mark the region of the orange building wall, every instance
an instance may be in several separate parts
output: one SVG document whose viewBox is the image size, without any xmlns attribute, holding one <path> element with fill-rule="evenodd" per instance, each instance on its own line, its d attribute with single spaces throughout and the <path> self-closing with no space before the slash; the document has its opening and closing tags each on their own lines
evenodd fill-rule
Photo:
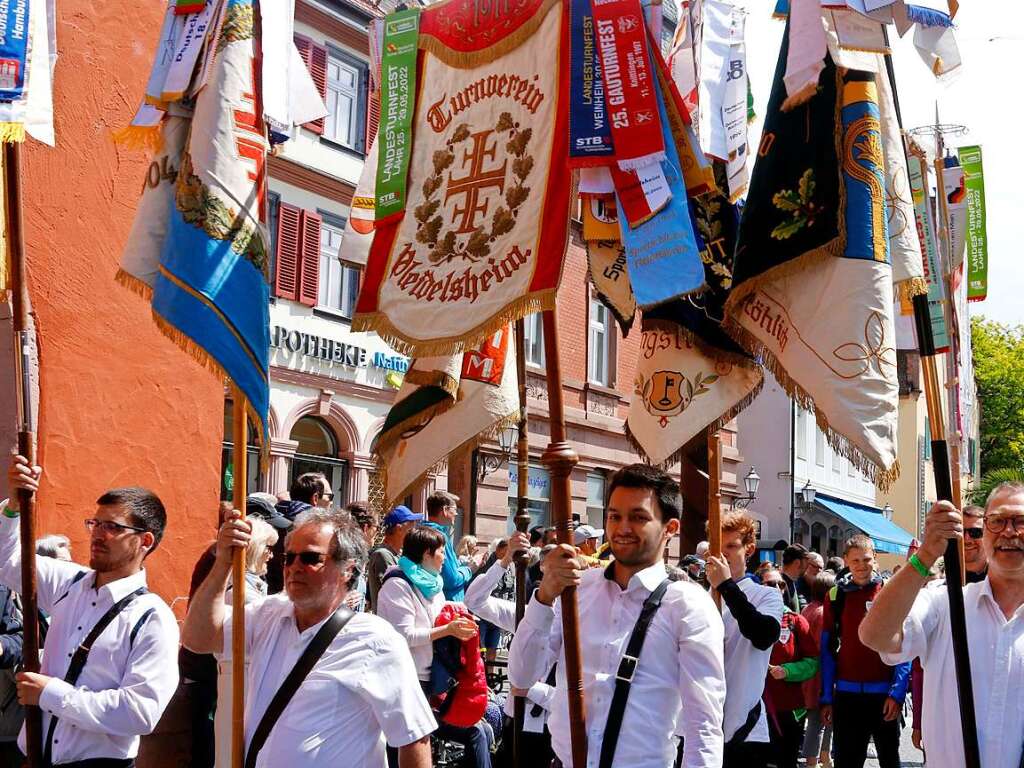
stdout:
<svg viewBox="0 0 1024 768">
<path fill-rule="evenodd" d="M 88 561 L 88 542 L 82 520 L 93 513 L 95 499 L 110 486 L 138 484 L 154 489 L 168 507 L 168 532 L 148 565 L 149 585 L 169 602 L 187 593 L 191 569 L 202 548 L 213 536 L 216 517 L 223 419 L 223 384 L 160 334 L 151 320 L 147 302 L 114 282 L 121 250 L 129 231 L 148 160 L 147 153 L 124 150 L 113 145 L 110 132 L 129 123 L 146 83 L 162 15 L 162 3 L 96 3 L 91 0 L 60 0 L 57 36 L 60 56 L 55 73 L 56 149 L 28 140 L 23 167 L 25 216 L 30 285 L 40 333 L 41 387 L 39 437 L 44 480 L 39 496 L 39 532 L 61 532 L 71 537 L 76 561 Z"/>
</svg>

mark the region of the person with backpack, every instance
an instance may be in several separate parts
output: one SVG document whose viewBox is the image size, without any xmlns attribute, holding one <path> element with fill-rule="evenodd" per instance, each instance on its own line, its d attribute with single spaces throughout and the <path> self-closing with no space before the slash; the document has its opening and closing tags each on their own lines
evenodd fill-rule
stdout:
<svg viewBox="0 0 1024 768">
<path fill-rule="evenodd" d="M 509 659 L 510 684 L 525 691 L 548 676 L 550 658 L 559 659 L 549 726 L 553 749 L 563 766 L 572 765 L 567 686 L 563 651 L 560 596 L 566 587 L 576 587 L 583 686 L 586 706 L 587 764 L 599 768 L 670 768 L 675 764 L 682 735 L 681 764 L 682 768 L 722 768 L 722 712 L 725 701 L 724 636 L 722 620 L 709 595 L 695 583 L 669 580 L 662 556 L 668 541 L 679 532 L 682 502 L 678 484 L 665 472 L 641 463 L 620 468 L 609 480 L 606 532 L 614 559 L 605 568 L 586 568 L 576 557 L 575 547 L 559 544 L 545 559 L 542 578 L 511 643 Z"/>
<path fill-rule="evenodd" d="M 821 639 L 821 718 L 824 724 L 833 726 L 833 751 L 836 768 L 862 768 L 866 759 L 868 743 L 873 738 L 880 768 L 899 768 L 900 716 L 909 685 L 910 662 L 889 666 L 876 651 L 862 644 L 857 631 L 884 583 L 875 569 L 874 545 L 869 537 L 859 533 L 847 540 L 844 550 L 845 566 L 850 572 L 838 579 L 824 604 Z"/>
<path fill-rule="evenodd" d="M 41 707 L 44 765 L 111 767 L 133 766 L 142 734 L 152 733 L 178 685 L 178 624 L 168 605 L 146 589 L 145 559 L 159 546 L 166 524 L 166 510 L 157 496 L 144 488 L 133 487 L 108 490 L 99 497 L 94 515 L 84 521 L 90 533 L 90 568 L 50 558 L 35 556 L 38 607 L 51 616 L 39 673 L 21 672 L 16 675 L 19 702 Z M 10 500 L 0 504 L 0 583 L 17 592 L 22 589 L 19 509 Z M 30 467 L 25 457 L 14 455 L 7 475 L 11 489 L 38 490 L 42 467 Z M 25 751 L 24 728 L 18 744 Z"/>
<path fill-rule="evenodd" d="M 471 617 L 449 613 L 447 623 L 439 624 L 438 620 L 448 605 L 444 598 L 441 572 L 446 554 L 446 537 L 440 530 L 424 525 L 416 525 L 406 535 L 398 565 L 385 574 L 378 596 L 377 615 L 389 622 L 408 643 L 420 683 L 426 693 L 434 694 L 433 676 L 442 672 L 434 665 L 436 644 L 447 638 L 455 638 L 459 643 L 477 639 L 478 635 L 476 624 Z M 444 720 L 444 713 L 439 713 L 442 717 L 436 734 L 442 738 L 464 744 L 476 768 L 491 768 L 487 733 L 479 722 L 466 726 L 455 726 Z M 453 705 L 455 692 L 451 690 L 447 704 Z M 480 660 L 479 647 L 475 646 L 475 660 Z M 438 687 L 446 688 L 447 682 Z"/>
<path fill-rule="evenodd" d="M 285 544 L 285 592 L 245 607 L 245 651 L 248 662 L 245 685 L 244 720 L 245 767 L 250 768 L 318 768 L 326 765 L 383 766 L 386 742 L 398 749 L 401 768 L 430 768 L 429 735 L 437 725 L 417 682 L 416 671 L 406 643 L 385 620 L 364 612 L 354 613 L 343 604 L 367 558 L 363 534 L 346 513 L 311 507 L 296 518 Z M 183 643 L 195 652 L 232 654 L 232 609 L 223 601 L 236 550 L 247 548 L 251 537 L 250 524 L 236 512 L 219 530 L 215 565 L 191 600 L 183 629 Z"/>
</svg>

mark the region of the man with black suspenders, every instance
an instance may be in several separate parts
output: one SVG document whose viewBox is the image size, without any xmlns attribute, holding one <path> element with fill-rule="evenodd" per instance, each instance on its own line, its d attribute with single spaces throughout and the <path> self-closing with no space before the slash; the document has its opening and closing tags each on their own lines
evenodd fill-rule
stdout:
<svg viewBox="0 0 1024 768">
<path fill-rule="evenodd" d="M 43 713 L 43 764 L 79 768 L 119 768 L 133 766 L 141 736 L 153 730 L 178 685 L 177 657 L 179 633 L 174 615 L 159 597 L 147 591 L 143 560 L 159 545 L 166 523 L 165 509 L 151 491 L 135 487 L 109 490 L 99 498 L 94 516 L 84 522 L 90 531 L 90 568 L 45 557 L 36 557 L 38 607 L 50 615 L 40 673 L 18 673 L 18 698 L 23 704 L 40 706 Z M 18 512 L 9 501 L 0 504 L 0 582 L 20 593 L 21 574 Z M 10 488 L 37 490 L 42 468 L 29 466 L 22 456 L 13 456 L 9 471 Z M 18 745 L 25 750 L 24 729 Z"/>
<path fill-rule="evenodd" d="M 554 751 L 564 766 L 572 765 L 558 597 L 567 586 L 577 586 L 588 743 L 588 764 L 601 767 L 670 768 L 677 760 L 677 733 L 685 738 L 680 763 L 685 768 L 720 768 L 722 759 L 722 720 L 725 695 L 722 621 L 709 595 L 695 583 L 669 581 L 661 556 L 667 543 L 679 530 L 682 504 L 678 485 L 666 472 L 637 463 L 619 470 L 610 478 L 606 530 L 614 560 L 607 568 L 583 569 L 571 547 L 563 545 L 549 553 L 540 585 L 511 644 L 508 674 L 512 685 L 525 690 L 545 677 L 547 658 L 560 658 L 549 725 Z"/>
<path fill-rule="evenodd" d="M 367 560 L 365 537 L 346 513 L 312 508 L 300 514 L 286 540 L 284 570 L 285 592 L 246 607 L 245 768 L 311 768 L 323 766 L 385 766 L 385 742 L 398 749 L 400 768 L 430 768 L 429 736 L 437 725 L 418 682 L 416 670 L 406 642 L 385 620 L 367 613 L 352 613 L 343 605 Z M 224 599 L 234 550 L 248 546 L 250 526 L 236 514 L 220 528 L 214 567 L 192 598 L 183 630 L 183 644 L 196 653 L 231 653 L 231 612 Z"/>
</svg>

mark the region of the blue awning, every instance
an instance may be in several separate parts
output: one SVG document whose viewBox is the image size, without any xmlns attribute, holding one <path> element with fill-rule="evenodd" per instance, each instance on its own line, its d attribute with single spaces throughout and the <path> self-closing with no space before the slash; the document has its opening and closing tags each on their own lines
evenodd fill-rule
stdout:
<svg viewBox="0 0 1024 768">
<path fill-rule="evenodd" d="M 815 497 L 815 502 L 848 522 L 870 537 L 874 543 L 877 551 L 902 555 L 906 555 L 914 537 L 892 521 L 885 518 L 881 510 L 877 508 L 831 497 L 818 492 Z"/>
</svg>

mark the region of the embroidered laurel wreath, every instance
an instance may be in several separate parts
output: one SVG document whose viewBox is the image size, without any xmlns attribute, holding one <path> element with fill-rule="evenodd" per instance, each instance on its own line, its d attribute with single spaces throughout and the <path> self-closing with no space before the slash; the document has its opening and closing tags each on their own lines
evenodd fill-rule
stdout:
<svg viewBox="0 0 1024 768">
<path fill-rule="evenodd" d="M 533 129 L 519 127 L 509 112 L 502 112 L 493 129 L 498 134 L 509 134 L 505 147 L 512 160 L 511 164 L 513 183 L 504 190 L 504 204 L 494 210 L 488 226 L 478 226 L 464 241 L 460 241 L 454 231 L 441 232 L 443 219 L 439 211 L 441 204 L 440 192 L 445 182 L 445 173 L 455 162 L 457 148 L 473 136 L 470 127 L 464 123 L 457 126 L 448 140 L 446 148 L 433 152 L 433 174 L 424 181 L 422 189 L 425 200 L 413 210 L 417 221 L 416 240 L 432 248 L 428 256 L 432 264 L 446 263 L 459 256 L 473 263 L 490 256 L 491 245 L 500 236 L 512 230 L 516 223 L 520 206 L 529 197 L 530 189 L 523 184 L 534 167 L 534 158 L 526 153 Z"/>
</svg>

